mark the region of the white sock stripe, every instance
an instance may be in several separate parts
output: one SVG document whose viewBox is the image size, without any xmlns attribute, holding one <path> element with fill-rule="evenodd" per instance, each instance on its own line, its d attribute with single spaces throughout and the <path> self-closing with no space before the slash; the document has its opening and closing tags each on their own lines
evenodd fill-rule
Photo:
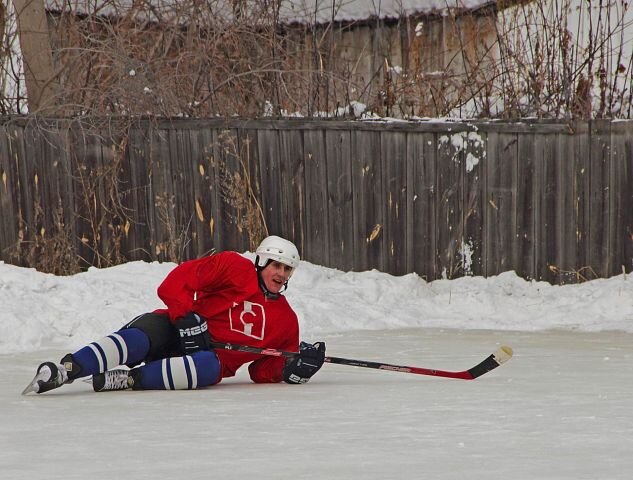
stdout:
<svg viewBox="0 0 633 480">
<path fill-rule="evenodd" d="M 163 382 L 164 385 L 166 390 L 170 390 L 171 388 L 169 382 L 167 371 L 167 363 L 170 359 L 163 359 L 161 363 L 161 367 Z"/>
<path fill-rule="evenodd" d="M 196 389 L 197 387 L 197 373 L 196 369 L 195 364 L 192 357 L 188 356 L 183 357 L 185 358 L 189 366 L 189 368 L 191 376 L 191 389 Z"/>
<path fill-rule="evenodd" d="M 174 388 L 178 390 L 183 389 L 189 389 L 189 383 L 185 366 L 185 358 L 189 357 L 177 357 L 169 359 L 171 368 L 172 380 L 173 380 Z"/>
<path fill-rule="evenodd" d="M 98 363 L 99 371 L 101 373 L 105 372 L 104 363 L 101 352 L 100 353 L 99 349 L 92 343 L 88 345 L 93 352 L 96 358 Z"/>
<path fill-rule="evenodd" d="M 109 336 L 95 342 L 103 350 L 105 357 L 103 360 L 105 371 L 119 365 L 120 356 L 116 341 Z"/>
<path fill-rule="evenodd" d="M 127 363 L 128 354 L 127 345 L 124 339 L 119 334 L 115 333 L 114 333 L 109 336 L 116 341 L 121 350 L 121 360 L 120 364 L 122 365 Z"/>
</svg>

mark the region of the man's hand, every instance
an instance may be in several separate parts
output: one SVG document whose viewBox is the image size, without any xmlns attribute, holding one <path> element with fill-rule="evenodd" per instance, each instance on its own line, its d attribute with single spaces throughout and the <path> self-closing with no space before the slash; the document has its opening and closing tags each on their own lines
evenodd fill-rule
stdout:
<svg viewBox="0 0 633 480">
<path fill-rule="evenodd" d="M 210 337 L 206 320 L 194 312 L 189 312 L 178 321 L 175 325 L 179 336 L 182 352 L 185 356 L 197 351 L 210 349 Z"/>
<path fill-rule="evenodd" d="M 312 345 L 305 342 L 301 342 L 299 348 L 299 355 L 288 361 L 284 369 L 283 375 L 283 379 L 286 383 L 295 384 L 305 383 L 320 369 L 324 362 L 326 346 L 324 342 L 318 342 Z"/>
</svg>

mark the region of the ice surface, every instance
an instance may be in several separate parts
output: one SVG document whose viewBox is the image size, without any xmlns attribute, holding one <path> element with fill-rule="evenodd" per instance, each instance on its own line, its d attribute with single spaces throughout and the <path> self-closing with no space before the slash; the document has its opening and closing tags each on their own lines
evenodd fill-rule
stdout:
<svg viewBox="0 0 633 480">
<path fill-rule="evenodd" d="M 515 349 L 512 360 L 472 382 L 327 364 L 308 385 L 254 385 L 243 372 L 217 386 L 198 391 L 93 393 L 89 385 L 79 381 L 42 395 L 20 396 L 41 361 L 58 359 L 67 352 L 110 332 L 141 311 L 160 306 L 154 290 L 173 265 L 135 263 L 66 277 L 57 277 L 0 263 L 0 479 L 223 479 L 265 479 L 594 480 L 628 480 L 633 470 L 633 283 L 628 275 L 563 287 L 525 281 L 510 272 L 496 277 L 426 282 L 415 275 L 396 277 L 377 272 L 346 273 L 304 263 L 291 281 L 288 297 L 299 313 L 304 339 L 327 341 L 328 355 L 447 370 L 462 370 L 472 367 L 505 343 Z"/>
<path fill-rule="evenodd" d="M 633 416 L 630 409 L 633 390 L 633 335 L 618 333 L 460 331 L 433 329 L 409 329 L 342 333 L 328 337 L 330 355 L 453 370 L 470 368 L 505 342 L 513 346 L 516 354 L 509 362 L 473 381 L 454 380 L 328 364 L 308 385 L 254 385 L 243 375 L 201 391 L 93 393 L 82 381 L 42 395 L 20 396 L 20 392 L 41 358 L 58 358 L 62 350 L 0 356 L 2 388 L 0 395 L 0 461 L 2 478 L 61 479 L 156 479 L 160 478 L 367 479 L 536 479 L 569 480 L 628 479 L 633 468 Z"/>
</svg>

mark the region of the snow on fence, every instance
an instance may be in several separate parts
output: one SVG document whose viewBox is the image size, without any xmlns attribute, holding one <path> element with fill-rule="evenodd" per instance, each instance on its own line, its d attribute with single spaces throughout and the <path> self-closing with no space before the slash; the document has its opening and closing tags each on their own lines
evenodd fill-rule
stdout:
<svg viewBox="0 0 633 480">
<path fill-rule="evenodd" d="M 91 265 L 102 267 L 132 260 L 181 261 L 206 254 L 212 249 L 250 250 L 266 232 L 284 235 L 296 242 L 306 261 L 346 270 L 376 269 L 395 274 L 415 272 L 429 280 L 472 275 L 488 276 L 512 269 L 525 278 L 567 283 L 632 271 L 633 251 L 633 121 L 552 122 L 359 122 L 304 120 L 182 119 L 121 119 L 43 120 L 5 118 L 0 126 L 0 259 L 57 273 L 71 273 Z"/>
</svg>

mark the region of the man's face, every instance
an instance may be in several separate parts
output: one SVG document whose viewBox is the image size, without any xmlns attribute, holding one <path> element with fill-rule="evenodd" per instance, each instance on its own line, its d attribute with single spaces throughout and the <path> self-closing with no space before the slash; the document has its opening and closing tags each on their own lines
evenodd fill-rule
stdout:
<svg viewBox="0 0 633 480">
<path fill-rule="evenodd" d="M 277 261 L 271 261 L 261 272 L 262 279 L 267 289 L 272 293 L 277 294 L 292 275 L 294 268 Z"/>
</svg>

